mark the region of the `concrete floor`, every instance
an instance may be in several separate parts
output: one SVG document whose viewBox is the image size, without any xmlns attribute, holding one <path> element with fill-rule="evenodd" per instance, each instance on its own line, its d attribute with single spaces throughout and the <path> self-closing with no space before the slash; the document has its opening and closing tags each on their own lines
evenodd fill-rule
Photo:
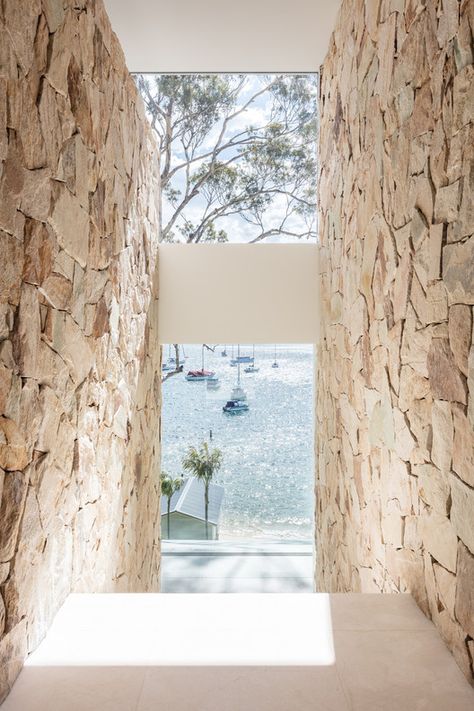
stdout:
<svg viewBox="0 0 474 711">
<path fill-rule="evenodd" d="M 245 594 L 79 595 L 70 595 L 41 646 L 30 657 L 1 711 L 241 711 L 473 711 L 474 694 L 433 627 L 408 595 Z"/>
<path fill-rule="evenodd" d="M 287 543 L 252 541 L 205 541 L 201 542 L 177 541 L 162 543 L 161 590 L 166 593 L 265 593 L 269 592 L 284 593 L 309 593 L 313 591 L 313 549 L 311 543 Z"/>
</svg>

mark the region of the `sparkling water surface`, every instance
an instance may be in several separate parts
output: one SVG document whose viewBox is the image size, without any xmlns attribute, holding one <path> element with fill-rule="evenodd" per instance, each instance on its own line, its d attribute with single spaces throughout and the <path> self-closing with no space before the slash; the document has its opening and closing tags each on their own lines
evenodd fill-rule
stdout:
<svg viewBox="0 0 474 711">
<path fill-rule="evenodd" d="M 255 365 L 260 369 L 258 373 L 246 374 L 241 366 L 241 383 L 247 394 L 249 412 L 231 415 L 223 414 L 222 409 L 237 381 L 237 368 L 230 366 L 231 346 L 227 346 L 228 358 L 221 357 L 222 345 L 205 354 L 205 367 L 216 372 L 221 384 L 220 390 L 208 391 L 206 382 L 187 382 L 183 374 L 176 375 L 163 382 L 162 439 L 162 467 L 168 473 L 178 477 L 182 472 L 182 460 L 189 445 L 197 446 L 212 433 L 212 445 L 223 451 L 223 467 L 214 481 L 226 487 L 219 531 L 221 539 L 242 537 L 302 540 L 312 538 L 313 497 L 313 347 L 308 345 L 285 345 L 277 347 L 278 368 L 271 368 L 274 358 L 274 346 L 255 346 Z M 201 346 L 183 346 L 186 354 L 185 371 L 201 368 Z M 252 346 L 241 346 L 241 355 L 252 355 Z M 163 360 L 167 361 L 169 349 L 164 345 Z"/>
</svg>

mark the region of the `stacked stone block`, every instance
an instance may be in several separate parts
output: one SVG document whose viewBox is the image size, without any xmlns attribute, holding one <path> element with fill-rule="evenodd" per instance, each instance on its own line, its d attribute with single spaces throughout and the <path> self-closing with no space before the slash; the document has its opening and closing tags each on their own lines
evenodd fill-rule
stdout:
<svg viewBox="0 0 474 711">
<path fill-rule="evenodd" d="M 473 330 L 474 280 L 474 0 L 344 0 L 321 77 L 321 168 L 320 201 L 322 334 L 318 357 L 317 454 L 317 582 L 320 590 L 378 592 L 410 591 L 438 628 L 468 678 L 472 678 L 474 654 L 474 360 Z"/>
<path fill-rule="evenodd" d="M 157 298 L 156 266 L 159 217 L 159 174 L 156 148 L 137 92 L 100 0 L 4 0 L 0 5 L 0 700 L 6 694 L 26 655 L 41 639 L 59 605 L 70 591 L 156 591 L 159 583 L 159 493 L 158 489 L 160 361 L 156 322 Z"/>
</svg>

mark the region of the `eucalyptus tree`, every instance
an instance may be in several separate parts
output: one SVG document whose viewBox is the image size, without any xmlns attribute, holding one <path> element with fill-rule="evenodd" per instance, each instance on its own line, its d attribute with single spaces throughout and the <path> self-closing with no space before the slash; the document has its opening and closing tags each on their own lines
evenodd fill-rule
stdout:
<svg viewBox="0 0 474 711">
<path fill-rule="evenodd" d="M 174 478 L 163 472 L 160 477 L 161 491 L 161 495 L 167 497 L 167 538 L 170 539 L 170 513 L 171 499 L 175 492 L 182 488 L 183 482 L 183 478 Z"/>
<path fill-rule="evenodd" d="M 186 455 L 183 459 L 182 463 L 184 470 L 190 473 L 204 484 L 205 517 L 206 537 L 208 539 L 208 520 L 209 498 L 209 486 L 212 480 L 222 466 L 222 452 L 217 448 L 210 450 L 207 442 L 203 442 L 198 448 L 190 446 Z"/>
<path fill-rule="evenodd" d="M 238 223 L 245 234 L 245 241 L 256 242 L 273 237 L 310 238 L 315 236 L 317 161 L 317 83 L 314 75 L 137 75 L 136 79 L 160 147 L 162 194 L 164 198 L 162 236 L 163 241 L 207 242 L 228 241 L 230 229 Z"/>
</svg>

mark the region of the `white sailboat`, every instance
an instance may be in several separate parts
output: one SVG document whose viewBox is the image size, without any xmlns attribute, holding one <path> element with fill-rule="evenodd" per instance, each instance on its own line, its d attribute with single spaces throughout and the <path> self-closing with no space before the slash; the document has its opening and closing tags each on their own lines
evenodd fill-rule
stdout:
<svg viewBox="0 0 474 711">
<path fill-rule="evenodd" d="M 240 349 L 240 345 L 238 345 L 238 355 L 236 364 L 238 369 L 237 381 L 236 385 L 232 390 L 230 398 L 223 407 L 223 413 L 235 414 L 248 411 L 249 407 L 246 401 L 247 397 L 245 391 L 241 385 L 241 372 Z"/>
<path fill-rule="evenodd" d="M 171 345 L 168 345 L 168 357 L 167 361 L 163 362 L 162 365 L 162 371 L 165 372 L 175 370 L 175 363 L 171 361 Z"/>
<path fill-rule="evenodd" d="M 259 372 L 259 368 L 255 366 L 255 344 L 253 344 L 252 356 L 252 360 L 251 362 L 244 370 L 245 373 L 254 373 Z"/>
<path fill-rule="evenodd" d="M 278 368 L 279 366 L 277 359 L 277 347 L 275 343 L 274 352 L 274 361 L 272 365 L 272 368 Z"/>
<path fill-rule="evenodd" d="M 246 355 L 240 355 L 240 345 L 238 345 L 238 353 L 237 358 L 232 357 L 230 363 L 230 365 L 235 367 L 238 363 L 240 363 L 245 364 L 243 363 L 253 364 L 254 358 L 254 356 Z"/>
<path fill-rule="evenodd" d="M 163 363 L 162 368 L 163 371 L 174 371 L 183 366 L 186 360 L 186 355 L 184 350 L 184 346 L 181 346 L 182 350 L 182 357 L 179 356 L 179 350 L 180 346 L 178 346 L 178 352 L 179 366 L 175 354 L 173 356 L 173 351 L 175 352 L 175 348 L 170 343 L 168 346 L 168 357 L 167 362 Z"/>
<path fill-rule="evenodd" d="M 202 366 L 200 370 L 189 370 L 186 376 L 186 380 L 191 382 L 200 381 L 204 381 L 215 376 L 215 371 L 209 371 L 205 370 L 204 365 L 204 344 L 202 347 Z"/>
</svg>

